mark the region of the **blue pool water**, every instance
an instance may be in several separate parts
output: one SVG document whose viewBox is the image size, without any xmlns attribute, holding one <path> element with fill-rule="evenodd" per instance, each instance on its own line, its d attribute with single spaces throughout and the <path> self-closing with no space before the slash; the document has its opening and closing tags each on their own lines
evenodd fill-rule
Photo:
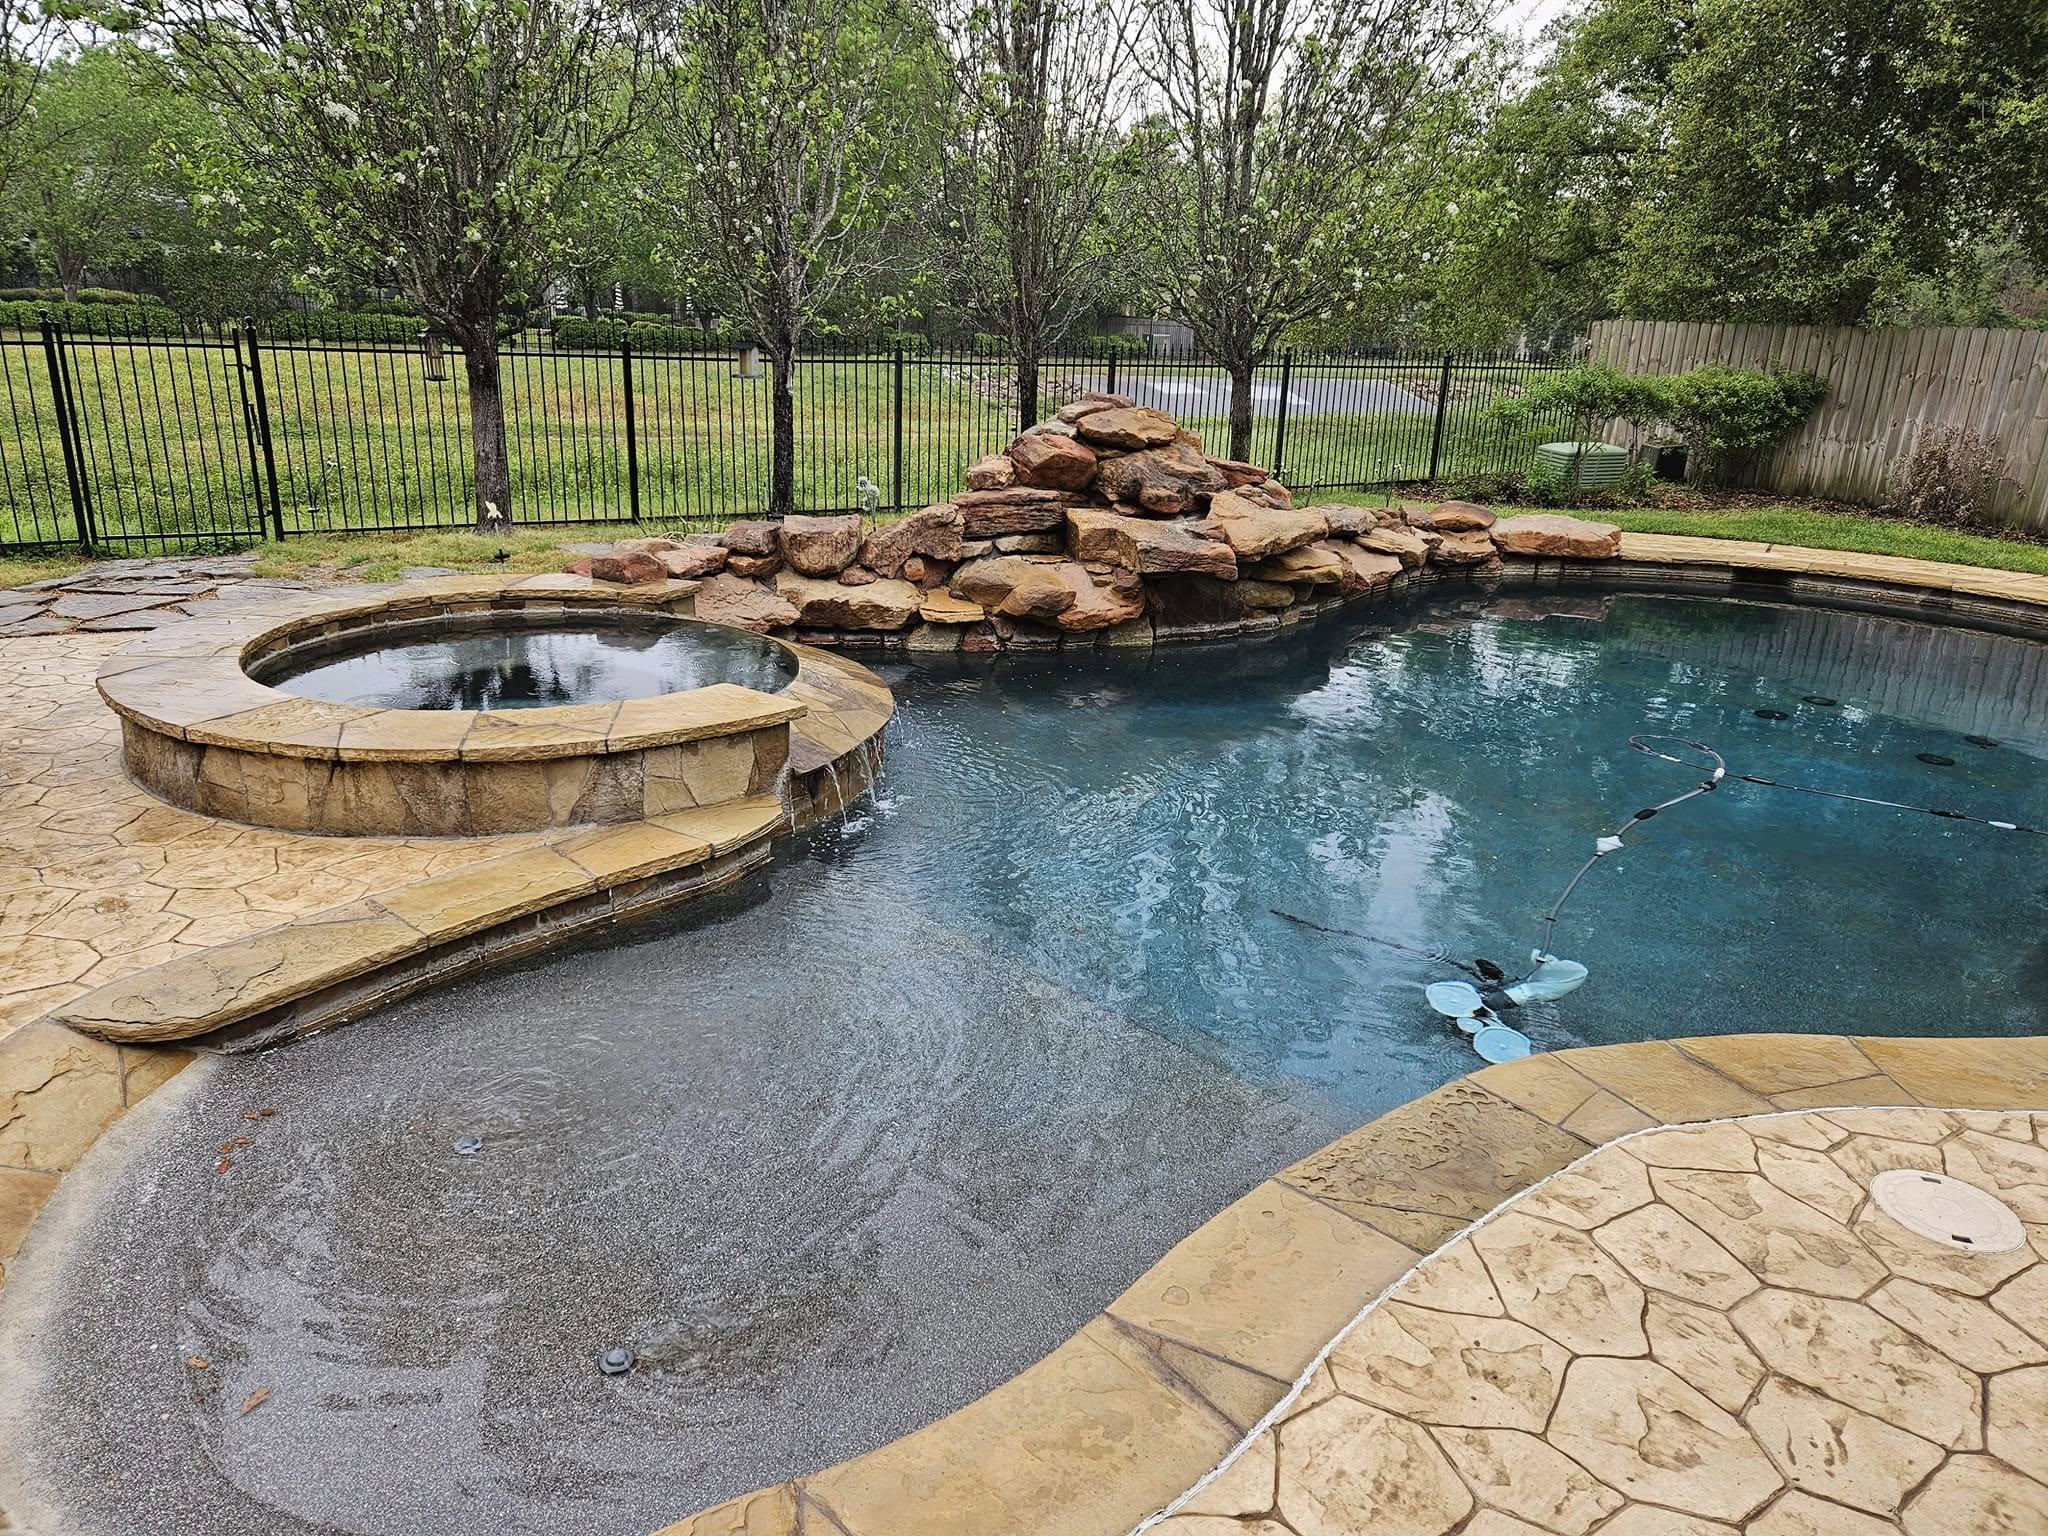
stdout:
<svg viewBox="0 0 2048 1536">
<path fill-rule="evenodd" d="M 880 795 L 726 896 L 276 1051 L 212 1062 L 144 1106 L 60 1193 L 51 1241 L 0 1292 L 0 1349 L 25 1384 L 0 1414 L 0 1501 L 76 1532 L 643 1532 L 702 1504 L 860 1452 L 976 1397 L 1053 1347 L 1221 1204 L 1338 1133 L 1477 1064 L 1420 994 L 1446 965 L 1287 924 L 1272 909 L 1512 967 L 1592 839 L 1693 778 L 1626 748 L 1632 732 L 1708 739 L 1738 772 L 2048 825 L 2048 647 L 1865 615 L 1623 594 L 1443 603 L 1231 646 L 883 663 L 901 704 Z M 1728 1030 L 2039 1033 L 2048 976 L 2048 839 L 1734 784 L 1642 826 L 1573 898 L 1556 946 L 1593 970 L 1580 993 L 1516 1017 L 1544 1048 Z M 213 1169 L 251 1106 L 277 1106 L 228 1178 Z M 596 1354 L 624 1342 L 644 1358 L 630 1377 L 601 1377 Z"/>
</svg>

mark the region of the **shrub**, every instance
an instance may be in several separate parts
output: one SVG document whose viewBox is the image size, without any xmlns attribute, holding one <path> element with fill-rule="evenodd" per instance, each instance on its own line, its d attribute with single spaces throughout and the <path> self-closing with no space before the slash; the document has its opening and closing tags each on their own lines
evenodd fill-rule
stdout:
<svg viewBox="0 0 2048 1536">
<path fill-rule="evenodd" d="M 1125 334 L 1107 334 L 1088 337 L 1082 347 L 1083 354 L 1090 357 L 1126 359 L 1144 355 L 1148 350 L 1148 342 L 1145 337 Z"/>
<path fill-rule="evenodd" d="M 1992 499 L 2004 457 L 2003 439 L 1962 427 L 1938 427 L 1923 434 L 1912 450 L 1892 465 L 1887 492 L 1886 509 L 1910 517 L 1951 524 L 1971 524 L 1989 521 Z"/>
<path fill-rule="evenodd" d="M 184 329 L 179 314 L 160 304 L 99 304 L 48 302 L 0 301 L 0 330 L 36 331 L 45 316 L 69 333 L 91 336 L 176 336 Z"/>
<path fill-rule="evenodd" d="M 1662 417 L 1666 411 L 1665 379 L 1655 375 L 1631 375 L 1602 362 L 1586 362 L 1540 379 L 1516 395 L 1495 400 L 1486 413 L 1491 420 L 1514 426 L 1528 425 L 1537 416 L 1561 411 L 1570 417 L 1572 441 L 1594 441 L 1610 420 L 1619 418 L 1639 427 Z"/>
<path fill-rule="evenodd" d="M 908 355 L 927 355 L 931 349 L 930 339 L 923 334 L 900 329 L 888 328 L 879 333 L 877 345 L 884 352 L 901 352 Z"/>
<path fill-rule="evenodd" d="M 724 325 L 708 330 L 676 325 L 664 319 L 630 321 L 612 315 L 592 321 L 579 315 L 555 315 L 548 324 L 554 346 L 564 350 L 618 350 L 628 339 L 636 350 L 657 351 L 702 351 L 727 350 L 735 343 L 732 331 Z"/>
<path fill-rule="evenodd" d="M 410 344 L 418 339 L 423 324 L 416 316 L 329 310 L 303 311 L 286 309 L 273 316 L 267 328 L 271 339 L 283 341 L 314 341 Z"/>
<path fill-rule="evenodd" d="M 991 333 L 978 331 L 972 336 L 971 349 L 976 355 L 991 356 L 1006 355 L 1010 349 L 1006 338 Z"/>
<path fill-rule="evenodd" d="M 1737 459 L 1764 447 L 1803 423 L 1826 393 L 1825 381 L 1811 372 L 1763 372 L 1711 362 L 1665 381 L 1666 404 L 1660 413 L 1687 443 L 1689 476 L 1701 484 L 1717 484 Z"/>
<path fill-rule="evenodd" d="M 418 313 L 409 300 L 402 298 L 368 300 L 359 306 L 355 312 L 364 315 L 399 316 L 418 318 Z"/>
</svg>

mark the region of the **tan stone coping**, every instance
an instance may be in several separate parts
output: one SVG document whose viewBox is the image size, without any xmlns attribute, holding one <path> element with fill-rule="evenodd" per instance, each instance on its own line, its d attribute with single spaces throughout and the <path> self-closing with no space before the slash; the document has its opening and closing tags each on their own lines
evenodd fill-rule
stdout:
<svg viewBox="0 0 2048 1536">
<path fill-rule="evenodd" d="M 1762 1034 L 1637 1043 L 1548 1053 L 1481 1070 L 1383 1115 L 1268 1180 L 1190 1235 L 1063 1346 L 981 1399 L 934 1424 L 848 1462 L 708 1509 L 664 1529 L 663 1536 L 957 1536 L 966 1532 L 1030 1532 L 1034 1536 L 1122 1536 L 1191 1487 L 1231 1452 L 1367 1303 L 1470 1224 L 1607 1141 L 1645 1128 L 1791 1109 L 1932 1104 L 1951 1108 L 2032 1109 L 2048 1103 L 2048 1039 L 1932 1039 Z"/>
<path fill-rule="evenodd" d="M 629 607 L 691 617 L 697 583 L 673 581 L 623 588 L 575 576 L 433 578 L 393 587 L 287 596 L 275 604 L 238 606 L 229 614 L 152 631 L 106 661 L 97 678 L 100 695 L 122 718 L 174 739 L 271 755 L 337 761 L 527 761 L 643 749 L 738 733 L 795 720 L 804 713 L 804 698 L 724 684 L 610 704 L 561 706 L 517 711 L 399 710 L 310 699 L 257 682 L 244 668 L 285 642 L 370 628 L 376 621 L 483 612 Z M 800 677 L 807 649 L 768 639 L 799 658 Z M 807 652 L 814 672 L 819 653 Z"/>
</svg>

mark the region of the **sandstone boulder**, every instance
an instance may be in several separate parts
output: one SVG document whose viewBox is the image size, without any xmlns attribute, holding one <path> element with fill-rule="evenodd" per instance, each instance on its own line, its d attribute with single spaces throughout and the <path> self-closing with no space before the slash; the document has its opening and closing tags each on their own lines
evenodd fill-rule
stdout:
<svg viewBox="0 0 2048 1536">
<path fill-rule="evenodd" d="M 796 609 L 801 626 L 824 629 L 899 630 L 919 612 L 923 596 L 916 587 L 900 580 L 880 579 L 865 586 L 844 587 L 835 580 L 823 580 L 785 571 L 776 576 L 775 594 Z"/>
<path fill-rule="evenodd" d="M 731 573 L 747 579 L 759 579 L 771 576 L 781 569 L 783 564 L 780 556 L 775 554 L 758 555 L 737 553 L 729 553 L 725 569 Z"/>
<path fill-rule="evenodd" d="M 1064 526 L 1066 508 L 1075 498 L 1072 493 L 1048 488 L 1014 487 L 998 491 L 968 491 L 952 499 L 963 515 L 963 535 L 970 539 L 990 539 L 1009 534 L 1054 530 Z"/>
<path fill-rule="evenodd" d="M 721 536 L 721 541 L 728 550 L 738 554 L 761 557 L 778 554 L 778 524 L 765 518 L 735 522 L 729 525 Z"/>
<path fill-rule="evenodd" d="M 1319 543 L 1300 553 L 1319 551 L 1335 556 L 1345 567 L 1339 579 L 1340 593 L 1350 595 L 1389 584 L 1406 568 L 1406 563 L 1395 554 L 1374 551 L 1359 542 L 1330 540 Z"/>
<path fill-rule="evenodd" d="M 1484 531 L 1454 531 L 1442 533 L 1431 553 L 1431 558 L 1439 564 L 1476 565 L 1498 560 L 1498 556 L 1492 540 Z"/>
<path fill-rule="evenodd" d="M 1267 610 L 1284 608 L 1293 604 L 1297 598 L 1296 587 L 1283 583 L 1244 578 L 1238 584 L 1242 600 L 1249 608 Z"/>
<path fill-rule="evenodd" d="M 842 586 L 858 586 L 870 584 L 878 579 L 876 572 L 854 563 L 838 573 L 837 580 Z"/>
<path fill-rule="evenodd" d="M 793 625 L 798 620 L 798 609 L 759 583 L 728 574 L 716 574 L 705 581 L 695 596 L 695 615 L 706 621 L 759 632 Z"/>
<path fill-rule="evenodd" d="M 960 559 L 964 516 L 959 508 L 947 503 L 932 506 L 881 527 L 868 537 L 861 551 L 860 562 L 884 577 L 899 576 L 910 557 L 919 556 L 944 560 Z"/>
<path fill-rule="evenodd" d="M 1375 528 L 1357 535 L 1355 541 L 1359 548 L 1394 557 L 1406 568 L 1417 568 L 1425 562 L 1430 548 L 1429 542 L 1418 533 L 1410 529 Z"/>
<path fill-rule="evenodd" d="M 1229 580 L 1237 575 L 1237 558 L 1228 543 L 1196 533 L 1197 524 L 1186 521 L 1168 521 L 1126 516 L 1104 509 L 1078 507 L 1067 510 L 1069 549 L 1076 559 L 1107 562 L 1143 575 L 1198 574 Z"/>
<path fill-rule="evenodd" d="M 589 574 L 595 580 L 624 585 L 640 585 L 667 580 L 670 574 L 658 556 L 642 551 L 630 551 L 623 554 L 615 553 L 593 557 Z"/>
<path fill-rule="evenodd" d="M 1038 554 L 1056 554 L 1064 552 L 1065 544 L 1063 534 L 1058 531 L 1007 535 L 994 540 L 994 548 L 997 553 Z"/>
<path fill-rule="evenodd" d="M 949 589 L 953 595 L 975 602 L 991 610 L 998 609 L 1016 586 L 1046 568 L 1048 562 L 1021 555 L 993 555 L 960 565 L 954 573 Z"/>
<path fill-rule="evenodd" d="M 1089 391 L 1056 413 L 1056 419 L 1069 423 L 1077 423 L 1086 416 L 1117 408 L 1131 408 L 1136 402 L 1128 396 L 1097 391 Z"/>
<path fill-rule="evenodd" d="M 1149 407 L 1129 406 L 1110 408 L 1085 415 L 1074 423 L 1079 436 L 1089 442 L 1113 448 L 1132 450 L 1164 445 L 1176 441 L 1182 431 L 1179 424 L 1167 413 Z"/>
<path fill-rule="evenodd" d="M 1215 496 L 1200 531 L 1223 538 L 1240 559 L 1262 559 L 1327 538 L 1329 527 L 1326 517 L 1313 509 L 1294 509 L 1271 507 L 1251 499 L 1240 491 L 1226 491 Z"/>
<path fill-rule="evenodd" d="M 1354 538 L 1380 526 L 1378 510 L 1338 503 L 1316 504 L 1312 509 L 1324 516 L 1329 525 L 1332 536 Z"/>
<path fill-rule="evenodd" d="M 1224 478 L 1229 486 L 1233 488 L 1259 484 L 1269 478 L 1267 469 L 1249 462 L 1209 456 L 1208 461 Z"/>
<path fill-rule="evenodd" d="M 996 606 L 995 612 L 1003 617 L 1051 621 L 1075 604 L 1076 591 L 1061 579 L 1055 568 L 1035 565 L 1025 571 Z"/>
<path fill-rule="evenodd" d="M 595 560 L 591 557 L 584 557 L 563 568 L 565 574 L 589 577 Z"/>
<path fill-rule="evenodd" d="M 1097 461 L 1093 450 L 1075 438 L 1047 432 L 1035 432 L 1019 438 L 1010 445 L 1006 455 L 1016 467 L 1016 478 L 1024 485 L 1077 491 L 1088 485 L 1096 473 Z"/>
<path fill-rule="evenodd" d="M 1314 545 L 1290 549 L 1257 561 L 1245 568 L 1245 576 L 1257 581 L 1317 586 L 1342 584 L 1346 575 L 1346 562 L 1333 551 L 1341 546 L 1329 540 Z"/>
<path fill-rule="evenodd" d="M 856 559 L 862 543 L 862 524 L 859 515 L 817 516 L 791 514 L 781 523 L 780 550 L 785 563 L 796 573 L 818 577 L 835 576 Z"/>
<path fill-rule="evenodd" d="M 661 554 L 681 547 L 681 541 L 659 536 L 619 540 L 613 544 L 610 553 L 616 555 L 635 553 Z"/>
<path fill-rule="evenodd" d="M 1102 464 L 1097 480 L 1101 495 L 1121 503 L 1133 503 L 1146 512 L 1161 515 L 1175 515 L 1195 510 L 1199 501 L 1228 488 L 1229 481 L 1206 457 L 1184 444 L 1177 442 L 1118 456 Z"/>
<path fill-rule="evenodd" d="M 723 569 L 728 557 L 728 551 L 721 545 L 690 541 L 656 555 L 669 576 L 679 579 L 695 579 L 715 574 Z"/>
<path fill-rule="evenodd" d="M 978 603 L 954 596 L 947 591 L 934 591 L 924 592 L 919 611 L 921 616 L 927 623 L 939 625 L 956 625 L 977 623 L 987 617 L 987 611 Z"/>
<path fill-rule="evenodd" d="M 967 468 L 966 477 L 968 488 L 975 490 L 997 490 L 1009 487 L 1016 478 L 1016 466 L 1006 455 L 996 454 L 981 458 Z"/>
<path fill-rule="evenodd" d="M 1555 514 L 1538 513 L 1514 516 L 1497 522 L 1488 531 L 1496 547 L 1504 552 L 1524 555 L 1587 559 L 1615 558 L 1620 553 L 1620 530 L 1614 525 Z"/>
<path fill-rule="evenodd" d="M 1053 621 L 1063 631 L 1082 632 L 1103 629 L 1141 617 L 1145 610 L 1144 583 L 1136 573 L 1113 567 L 1091 569 L 1075 562 L 1064 562 L 1049 569 L 1072 594 L 1073 602 L 1058 612 Z"/>
<path fill-rule="evenodd" d="M 1437 531 L 1447 533 L 1462 533 L 1484 531 L 1491 528 L 1496 520 L 1495 515 L 1486 507 L 1475 503 L 1454 500 L 1441 503 L 1430 514 L 1428 525 Z"/>
</svg>

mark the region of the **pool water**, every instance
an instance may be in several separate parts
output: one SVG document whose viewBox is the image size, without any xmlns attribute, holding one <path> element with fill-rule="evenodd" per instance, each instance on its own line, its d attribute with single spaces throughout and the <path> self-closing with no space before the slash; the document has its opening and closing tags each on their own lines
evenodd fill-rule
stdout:
<svg viewBox="0 0 2048 1536">
<path fill-rule="evenodd" d="M 289 693 L 335 702 L 399 709 L 501 710 L 622 701 L 727 682 L 764 691 L 778 691 L 795 676 L 795 663 L 787 651 L 754 634 L 707 624 L 579 618 L 542 625 L 511 626 L 500 616 L 467 623 L 446 619 L 401 638 L 381 636 L 318 655 L 298 669 L 261 679 Z"/>
<path fill-rule="evenodd" d="M 720 1498 L 857 1453 L 961 1406 L 1043 1355 L 1222 1204 L 1346 1128 L 1478 1065 L 1468 1045 L 1421 998 L 1446 963 L 1289 924 L 1273 911 L 1512 968 L 1593 839 L 1697 777 L 1628 749 L 1633 732 L 1708 740 L 1736 772 L 2048 826 L 2048 646 L 1858 614 L 1641 595 L 1444 601 L 1230 646 L 887 663 L 900 706 L 880 794 L 730 894 L 569 952 L 455 986 L 323 1037 L 191 1073 L 124 1123 L 125 1156 L 97 1155 L 60 1193 L 75 1236 L 0 1298 L 0 1351 L 29 1365 L 0 1448 L 74 1532 L 642 1532 Z M 1987 1035 L 2041 1032 L 2048 979 L 2048 839 L 1733 782 L 1636 828 L 1567 906 L 1555 947 L 1592 968 L 1582 991 L 1515 1016 L 1543 1048 L 1746 1029 Z M 214 1167 L 253 1106 L 275 1106 L 230 1176 Z M 642 1355 L 632 1375 L 602 1377 L 595 1358 L 617 1343 Z"/>
</svg>

